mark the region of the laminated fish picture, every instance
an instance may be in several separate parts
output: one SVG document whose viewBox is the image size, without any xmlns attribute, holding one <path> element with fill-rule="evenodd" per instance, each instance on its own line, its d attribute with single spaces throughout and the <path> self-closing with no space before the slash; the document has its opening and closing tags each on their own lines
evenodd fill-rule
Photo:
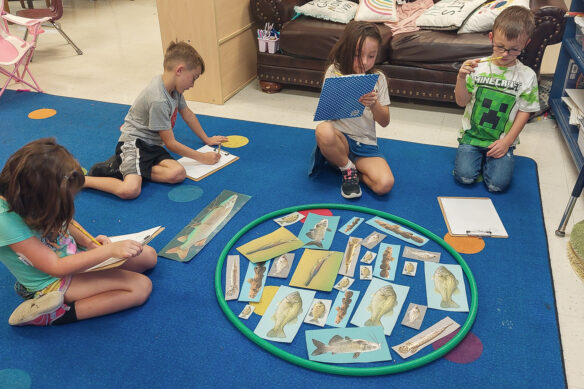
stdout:
<svg viewBox="0 0 584 389">
<path fill-rule="evenodd" d="M 344 292 L 339 292 L 327 317 L 326 324 L 333 327 L 344 328 L 347 324 L 349 319 L 358 299 L 360 292 L 356 290 L 347 290 Z"/>
<path fill-rule="evenodd" d="M 461 326 L 449 317 L 446 317 L 427 329 L 402 343 L 392 347 L 392 349 L 398 353 L 403 359 L 410 357 L 429 345 L 450 334 L 459 328 Z"/>
<path fill-rule="evenodd" d="M 417 271 L 417 262 L 409 261 L 405 261 L 404 264 L 402 271 L 402 274 L 409 276 L 415 276 Z"/>
<path fill-rule="evenodd" d="M 373 271 L 373 276 L 386 280 L 393 281 L 395 277 L 398 265 L 398 260 L 400 252 L 401 246 L 397 245 L 382 243 L 379 247 Z"/>
<path fill-rule="evenodd" d="M 419 260 L 422 261 L 436 262 L 440 262 L 441 252 L 433 252 L 419 249 L 408 246 L 405 246 L 403 252 L 402 256 L 406 258 Z"/>
<path fill-rule="evenodd" d="M 287 253 L 281 255 L 278 257 L 274 258 L 270 271 L 268 274 L 269 277 L 280 278 L 287 278 L 292 267 L 294 261 L 295 253 Z"/>
<path fill-rule="evenodd" d="M 401 323 L 403 325 L 417 330 L 421 327 L 427 308 L 427 306 L 410 303 Z"/>
<path fill-rule="evenodd" d="M 238 301 L 253 302 L 259 302 L 265 285 L 270 261 L 255 263 L 249 263 L 248 267 L 241 290 Z"/>
<path fill-rule="evenodd" d="M 340 228 L 339 229 L 340 232 L 346 235 L 350 235 L 364 220 L 364 218 L 358 217 L 353 217 L 344 225 Z"/>
<path fill-rule="evenodd" d="M 274 219 L 272 220 L 282 227 L 284 227 L 295 223 L 301 220 L 305 217 L 304 215 L 298 212 L 294 212 L 287 215 Z"/>
<path fill-rule="evenodd" d="M 239 252 L 252 262 L 263 262 L 302 247 L 305 244 L 300 240 L 291 232 L 283 227 L 281 227 L 271 233 L 264 235 L 236 248 Z"/>
<path fill-rule="evenodd" d="M 343 256 L 343 259 L 339 270 L 339 274 L 351 277 L 353 277 L 358 260 L 360 252 L 362 239 L 354 237 L 349 237 Z"/>
<path fill-rule="evenodd" d="M 290 343 L 292 342 L 305 318 L 309 311 L 311 304 L 316 293 L 315 291 L 297 289 L 286 286 L 281 286 L 268 307 L 265 313 L 260 320 L 254 331 L 255 334 L 262 338 L 277 342 Z"/>
<path fill-rule="evenodd" d="M 352 324 L 359 327 L 368 327 L 383 326 L 385 335 L 391 335 L 409 291 L 409 286 L 405 286 L 387 282 L 379 279 L 374 278 L 370 283 L 365 293 L 350 322 Z"/>
<path fill-rule="evenodd" d="M 246 320 L 249 318 L 254 311 L 255 307 L 251 305 L 247 304 L 244 308 L 238 316 L 238 317 L 243 319 Z"/>
<path fill-rule="evenodd" d="M 333 288 L 343 292 L 347 290 L 353 283 L 355 279 L 345 276 L 344 275 L 337 283 Z"/>
<path fill-rule="evenodd" d="M 391 354 L 382 328 L 378 327 L 358 328 L 353 327 L 349 328 L 342 328 L 311 330 L 304 331 L 307 345 L 307 352 L 310 360 L 328 363 L 360 363 L 386 361 L 391 360 Z"/>
<path fill-rule="evenodd" d="M 312 213 L 308 213 L 303 226 L 298 236 L 299 239 L 303 242 L 305 248 L 328 250 L 332 243 L 340 218 L 339 216 L 330 216 L 320 215 Z"/>
<path fill-rule="evenodd" d="M 386 234 L 383 234 L 377 231 L 374 231 L 369 235 L 365 238 L 364 238 L 362 242 L 362 246 L 366 247 L 366 248 L 371 250 L 387 236 Z"/>
<path fill-rule="evenodd" d="M 384 232 L 404 241 L 412 244 L 417 246 L 421 246 L 425 244 L 429 239 L 400 225 L 382 218 L 378 217 L 370 218 L 366 223 Z"/>
<path fill-rule="evenodd" d="M 376 254 L 372 251 L 367 250 L 365 254 L 362 257 L 360 261 L 365 264 L 371 264 L 376 257 Z"/>
<path fill-rule="evenodd" d="M 469 309 L 463 273 L 460 265 L 454 264 L 443 264 L 439 263 L 425 262 L 424 264 L 426 288 L 428 307 L 441 310 L 461 312 L 468 312 Z"/>
<path fill-rule="evenodd" d="M 237 299 L 239 295 L 240 285 L 240 259 L 239 255 L 227 255 L 227 263 L 225 277 L 225 301 L 233 300 Z"/>
<path fill-rule="evenodd" d="M 372 266 L 368 265 L 361 265 L 359 274 L 360 280 L 372 280 Z"/>
<path fill-rule="evenodd" d="M 173 260 L 184 262 L 190 261 L 224 226 L 243 206 L 251 197 L 246 195 L 226 190 L 224 190 L 206 207 L 164 247 L 159 251 L 158 255 Z"/>
<path fill-rule="evenodd" d="M 304 322 L 310 324 L 322 327 L 325 325 L 327 317 L 331 308 L 332 300 L 326 299 L 314 299 L 308 313 L 305 318 Z"/>
<path fill-rule="evenodd" d="M 342 260 L 342 253 L 335 251 L 328 251 L 305 249 L 300 259 L 290 282 L 290 286 L 331 292 Z"/>
</svg>

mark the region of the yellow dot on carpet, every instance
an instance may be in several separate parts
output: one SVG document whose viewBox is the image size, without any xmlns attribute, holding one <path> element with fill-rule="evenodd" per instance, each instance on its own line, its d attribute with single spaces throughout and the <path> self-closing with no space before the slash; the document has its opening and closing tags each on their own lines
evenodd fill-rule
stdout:
<svg viewBox="0 0 584 389">
<path fill-rule="evenodd" d="M 249 304 L 256 307 L 255 308 L 254 312 L 262 317 L 266 310 L 279 288 L 278 286 L 265 286 L 263 290 L 262 295 L 259 302 L 250 302 Z"/>
<path fill-rule="evenodd" d="M 231 136 L 227 136 L 228 140 L 227 142 L 222 143 L 222 147 L 231 148 L 236 148 L 244 146 L 249 143 L 249 139 L 243 136 L 235 135 L 229 135 Z"/>
<path fill-rule="evenodd" d="M 483 250 L 485 246 L 485 243 L 483 239 L 478 237 L 462 236 L 454 236 L 448 233 L 444 236 L 444 240 L 454 248 L 458 253 L 465 254 L 474 254 L 479 252 Z"/>
<path fill-rule="evenodd" d="M 31 112 L 28 114 L 28 118 L 33 119 L 44 119 L 49 118 L 55 115 L 56 115 L 57 111 L 53 109 L 43 108 L 44 109 L 39 109 Z"/>
</svg>

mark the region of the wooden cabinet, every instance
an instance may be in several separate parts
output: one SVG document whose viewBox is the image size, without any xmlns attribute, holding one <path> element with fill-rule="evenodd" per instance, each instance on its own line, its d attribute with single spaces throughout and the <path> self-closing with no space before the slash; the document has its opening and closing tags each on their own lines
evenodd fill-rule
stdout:
<svg viewBox="0 0 584 389">
<path fill-rule="evenodd" d="M 183 40 L 193 45 L 205 60 L 205 73 L 196 81 L 194 87 L 184 93 L 187 100 L 218 104 L 222 104 L 256 77 L 256 57 L 257 35 L 251 18 L 249 0 L 156 0 L 163 48 L 163 52 L 172 40 Z"/>
</svg>

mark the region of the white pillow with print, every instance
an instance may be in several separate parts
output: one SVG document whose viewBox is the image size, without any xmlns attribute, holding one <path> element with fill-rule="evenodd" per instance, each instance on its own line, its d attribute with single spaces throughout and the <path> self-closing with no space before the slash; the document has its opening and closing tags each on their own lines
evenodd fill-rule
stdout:
<svg viewBox="0 0 584 389">
<path fill-rule="evenodd" d="M 465 33 L 482 32 L 487 32 L 491 31 L 496 18 L 502 11 L 510 6 L 521 6 L 530 9 L 530 0 L 494 0 L 496 1 L 489 2 L 480 7 L 466 20 L 458 31 L 459 34 Z"/>
<path fill-rule="evenodd" d="M 423 29 L 446 30 L 455 30 L 459 28 L 470 14 L 484 3 L 484 0 L 441 0 L 423 13 L 416 21 L 416 25 Z"/>
<path fill-rule="evenodd" d="M 301 6 L 295 6 L 294 9 L 296 13 L 317 18 L 346 24 L 353 20 L 358 8 L 358 4 L 347 0 L 313 0 Z"/>
<path fill-rule="evenodd" d="M 396 0 L 360 0 L 358 10 L 355 16 L 355 21 L 384 22 L 397 22 Z"/>
</svg>

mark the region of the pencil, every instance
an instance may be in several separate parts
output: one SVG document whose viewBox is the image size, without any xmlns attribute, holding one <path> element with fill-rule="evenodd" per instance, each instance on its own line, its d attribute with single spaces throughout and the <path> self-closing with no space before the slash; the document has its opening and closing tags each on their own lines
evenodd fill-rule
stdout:
<svg viewBox="0 0 584 389">
<path fill-rule="evenodd" d="M 500 57 L 490 57 L 482 59 L 478 61 L 479 63 L 501 59 L 504 57 L 502 56 L 498 56 Z"/>
<path fill-rule="evenodd" d="M 75 227 L 85 235 L 93 242 L 99 246 L 101 246 L 101 244 L 88 232 L 80 225 L 74 220 L 73 221 L 72 219 L 71 224 Z"/>
<path fill-rule="evenodd" d="M 217 151 L 219 154 L 221 150 L 221 142 L 218 146 Z"/>
</svg>

